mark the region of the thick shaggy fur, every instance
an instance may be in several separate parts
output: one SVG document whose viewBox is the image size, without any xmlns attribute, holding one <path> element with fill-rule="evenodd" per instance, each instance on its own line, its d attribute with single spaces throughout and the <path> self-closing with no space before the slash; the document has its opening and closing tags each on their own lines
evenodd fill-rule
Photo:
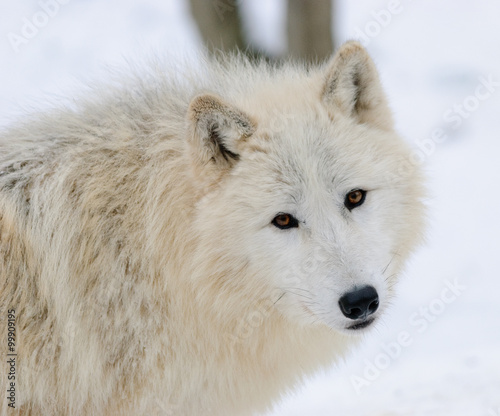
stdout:
<svg viewBox="0 0 500 416">
<path fill-rule="evenodd" d="M 156 71 L 95 91 L 69 108 L 54 109 L 11 127 L 0 135 L 0 294 L 1 344 L 0 386 L 4 393 L 8 385 L 5 357 L 8 309 L 16 309 L 16 410 L 9 409 L 3 397 L 0 414 L 45 415 L 246 415 L 265 410 L 305 376 L 335 361 L 357 339 L 339 308 L 339 296 L 355 287 L 368 283 L 378 289 L 381 315 L 406 258 L 420 239 L 422 222 L 420 175 L 409 161 L 409 149 L 394 132 L 391 117 L 373 63 L 360 45 L 349 41 L 327 64 L 307 69 L 298 65 L 251 64 L 241 56 L 208 61 L 198 70 Z M 363 205 L 350 211 L 343 205 L 346 193 L 358 187 L 368 191 Z M 278 213 L 290 213 L 299 220 L 299 227 L 282 230 L 271 224 Z"/>
</svg>

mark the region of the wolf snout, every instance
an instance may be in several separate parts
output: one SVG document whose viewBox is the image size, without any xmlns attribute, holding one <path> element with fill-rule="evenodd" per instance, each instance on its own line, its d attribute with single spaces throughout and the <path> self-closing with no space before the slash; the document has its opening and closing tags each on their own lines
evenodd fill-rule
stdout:
<svg viewBox="0 0 500 416">
<path fill-rule="evenodd" d="M 375 312 L 378 308 L 379 304 L 379 300 L 377 292 L 373 286 L 365 286 L 364 287 L 356 289 L 343 295 L 339 300 L 339 305 L 342 312 L 347 318 L 355 320 L 360 319 L 364 319 Z"/>
</svg>

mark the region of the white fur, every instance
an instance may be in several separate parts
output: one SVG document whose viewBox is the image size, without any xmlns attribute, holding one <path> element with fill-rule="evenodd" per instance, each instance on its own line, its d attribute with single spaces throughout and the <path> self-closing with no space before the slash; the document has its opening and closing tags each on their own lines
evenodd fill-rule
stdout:
<svg viewBox="0 0 500 416">
<path fill-rule="evenodd" d="M 406 258 L 422 236 L 421 178 L 408 162 L 409 149 L 393 130 L 392 121 L 373 63 L 359 44 L 350 41 L 325 65 L 307 69 L 299 65 L 251 64 L 240 56 L 208 61 L 201 70 L 153 71 L 82 98 L 73 110 L 59 108 L 18 124 L 0 135 L 0 311 L 3 322 L 8 308 L 17 309 L 17 405 L 23 415 L 245 415 L 268 409 L 280 396 L 299 384 L 303 377 L 337 360 L 356 340 L 338 306 L 339 296 L 355 287 L 370 284 L 378 290 L 381 305 L 375 316 L 382 314 Z M 350 212 L 344 206 L 345 194 L 358 187 L 368 191 L 365 203 Z M 270 223 L 282 211 L 300 219 L 299 227 L 281 231 Z M 0 385 L 5 392 L 7 368 L 2 358 Z M 8 414 L 2 398 L 1 415 Z M 7 324 L 0 331 L 5 341 Z"/>
</svg>

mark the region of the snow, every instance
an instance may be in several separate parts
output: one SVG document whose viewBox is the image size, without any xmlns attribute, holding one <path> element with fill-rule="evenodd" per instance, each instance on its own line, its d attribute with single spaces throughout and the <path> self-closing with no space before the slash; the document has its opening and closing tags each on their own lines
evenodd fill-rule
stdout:
<svg viewBox="0 0 500 416">
<path fill-rule="evenodd" d="M 337 0 L 334 32 L 337 39 L 361 38 L 373 56 L 382 74 L 400 133 L 413 144 L 429 177 L 429 227 L 427 244 L 415 254 L 399 286 L 399 296 L 382 322 L 367 336 L 362 345 L 337 366 L 310 379 L 301 390 L 286 398 L 268 416 L 314 415 L 401 416 L 500 416 L 500 274 L 498 270 L 500 251 L 500 170 L 498 166 L 500 86 L 500 5 L 499 1 L 431 0 Z M 3 3 L 0 18 L 0 125 L 4 125 L 33 101 L 42 106 L 44 95 L 70 94 L 77 89 L 75 80 L 100 77 L 103 65 L 120 65 L 126 57 L 139 57 L 159 50 L 175 57 L 200 48 L 200 37 L 184 0 L 57 0 L 24 1 Z M 285 48 L 284 0 L 241 0 L 253 42 L 277 54 Z M 13 47 L 12 36 L 21 34 L 30 23 L 37 23 L 26 42 Z M 437 128 L 447 137 L 442 141 L 431 140 Z M 52 4 L 51 15 L 44 18 L 42 4 Z"/>
</svg>

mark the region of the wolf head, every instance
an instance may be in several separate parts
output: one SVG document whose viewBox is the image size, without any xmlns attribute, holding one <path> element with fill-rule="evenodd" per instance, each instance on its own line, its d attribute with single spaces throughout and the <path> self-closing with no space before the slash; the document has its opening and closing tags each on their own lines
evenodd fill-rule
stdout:
<svg viewBox="0 0 500 416">
<path fill-rule="evenodd" d="M 352 333 L 368 326 L 377 319 L 387 305 L 395 282 L 409 254 L 421 238 L 423 210 L 421 181 L 418 169 L 409 162 L 410 149 L 394 132 L 392 119 L 374 64 L 364 49 L 357 42 L 347 42 L 327 64 L 317 69 L 307 71 L 293 66 L 267 70 L 265 77 L 260 69 L 244 69 L 240 75 L 248 84 L 225 97 L 210 93 L 194 97 L 188 111 L 188 150 L 194 174 L 204 195 L 197 205 L 196 229 L 201 233 L 200 253 L 209 262 L 220 291 L 239 291 L 243 303 L 269 296 L 273 305 L 286 319 L 305 325 L 325 325 L 337 331 Z"/>
</svg>

